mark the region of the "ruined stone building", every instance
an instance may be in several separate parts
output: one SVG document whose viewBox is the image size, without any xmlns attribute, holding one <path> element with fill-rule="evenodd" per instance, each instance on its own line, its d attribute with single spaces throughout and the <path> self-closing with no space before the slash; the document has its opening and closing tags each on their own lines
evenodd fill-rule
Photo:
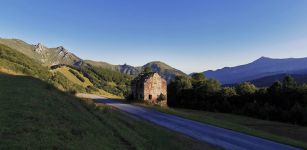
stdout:
<svg viewBox="0 0 307 150">
<path fill-rule="evenodd" d="M 139 100 L 143 100 L 148 101 L 154 103 L 161 101 L 161 96 L 159 95 L 163 94 L 164 98 L 164 100 L 166 100 L 167 90 L 167 84 L 166 80 L 161 77 L 158 73 L 154 73 L 152 72 L 150 73 L 143 73 L 141 74 L 132 81 L 131 88 L 133 99 Z"/>
</svg>

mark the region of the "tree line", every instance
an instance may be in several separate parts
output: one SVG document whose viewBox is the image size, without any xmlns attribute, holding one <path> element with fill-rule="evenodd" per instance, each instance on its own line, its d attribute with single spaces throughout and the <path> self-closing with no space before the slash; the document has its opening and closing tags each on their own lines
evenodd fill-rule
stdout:
<svg viewBox="0 0 307 150">
<path fill-rule="evenodd" d="M 295 80 L 291 76 L 287 76 L 281 81 L 277 81 L 269 87 L 265 88 L 258 88 L 254 85 L 248 82 L 245 82 L 233 87 L 222 87 L 218 81 L 213 79 L 208 79 L 201 73 L 195 73 L 191 77 L 177 76 L 168 86 L 168 105 L 172 107 L 177 107 L 210 111 L 216 112 L 231 113 L 253 117 L 262 119 L 271 120 L 303 125 L 307 125 L 307 84 L 297 84 Z"/>
</svg>

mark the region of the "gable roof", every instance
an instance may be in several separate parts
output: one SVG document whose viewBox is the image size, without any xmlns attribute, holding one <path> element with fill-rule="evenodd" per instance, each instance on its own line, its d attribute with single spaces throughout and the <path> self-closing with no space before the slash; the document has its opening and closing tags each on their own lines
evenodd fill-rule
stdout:
<svg viewBox="0 0 307 150">
<path fill-rule="evenodd" d="M 148 73 L 143 73 L 139 74 L 136 78 L 133 79 L 132 83 L 143 82 L 145 82 L 145 80 L 150 78 L 151 77 L 156 73 L 154 72 L 150 72 Z"/>
</svg>

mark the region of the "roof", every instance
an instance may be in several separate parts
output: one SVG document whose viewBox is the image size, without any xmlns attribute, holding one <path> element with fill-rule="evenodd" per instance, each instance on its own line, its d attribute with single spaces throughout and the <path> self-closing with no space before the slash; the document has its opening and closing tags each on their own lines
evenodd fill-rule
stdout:
<svg viewBox="0 0 307 150">
<path fill-rule="evenodd" d="M 133 79 L 132 83 L 141 82 L 143 82 L 147 79 L 151 77 L 156 73 L 154 72 L 151 72 L 147 73 L 142 73 L 137 76 L 137 77 Z"/>
</svg>

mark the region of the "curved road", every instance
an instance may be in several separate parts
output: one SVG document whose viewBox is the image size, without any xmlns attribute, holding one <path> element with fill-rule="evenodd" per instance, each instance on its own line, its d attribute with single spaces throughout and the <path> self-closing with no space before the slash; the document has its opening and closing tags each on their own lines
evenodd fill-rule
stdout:
<svg viewBox="0 0 307 150">
<path fill-rule="evenodd" d="M 156 124 L 172 130 L 186 135 L 201 141 L 204 141 L 211 144 L 216 145 L 225 149 L 234 150 L 294 150 L 299 148 L 297 148 L 286 145 L 274 142 L 260 138 L 225 129 L 202 123 L 186 119 L 172 115 L 159 112 L 155 110 L 123 103 L 118 101 L 104 98 L 92 95 L 81 95 L 84 97 L 95 99 L 95 103 L 102 103 L 107 104 L 140 118 L 147 120 Z"/>
</svg>

